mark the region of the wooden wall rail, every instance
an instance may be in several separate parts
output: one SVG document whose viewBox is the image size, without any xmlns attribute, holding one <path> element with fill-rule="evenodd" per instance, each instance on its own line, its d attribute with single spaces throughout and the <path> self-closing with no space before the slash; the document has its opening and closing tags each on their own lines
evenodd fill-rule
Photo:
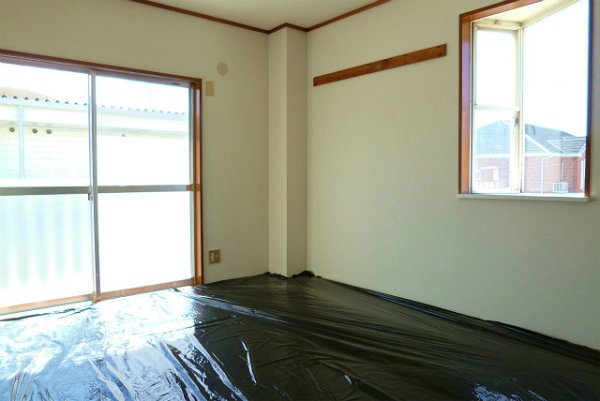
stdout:
<svg viewBox="0 0 600 401">
<path fill-rule="evenodd" d="M 447 52 L 447 45 L 443 44 L 429 48 L 373 62 L 318 76 L 313 78 L 313 86 L 317 86 L 338 81 L 385 70 L 425 61 L 446 56 Z"/>
</svg>

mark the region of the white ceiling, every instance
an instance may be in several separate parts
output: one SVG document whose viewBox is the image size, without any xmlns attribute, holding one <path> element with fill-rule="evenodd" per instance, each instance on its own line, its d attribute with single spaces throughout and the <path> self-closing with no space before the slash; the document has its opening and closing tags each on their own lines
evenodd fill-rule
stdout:
<svg viewBox="0 0 600 401">
<path fill-rule="evenodd" d="M 153 0 L 153 2 L 167 5 L 240 23 L 267 30 L 274 28 L 284 23 L 290 23 L 307 28 L 374 2 L 374 0 Z"/>
</svg>

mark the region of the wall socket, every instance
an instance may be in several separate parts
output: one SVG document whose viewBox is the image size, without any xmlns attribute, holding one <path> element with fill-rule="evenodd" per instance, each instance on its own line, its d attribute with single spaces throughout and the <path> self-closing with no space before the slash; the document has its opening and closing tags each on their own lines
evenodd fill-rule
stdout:
<svg viewBox="0 0 600 401">
<path fill-rule="evenodd" d="M 209 250 L 209 254 L 208 252 L 209 258 L 209 264 L 216 264 L 221 262 L 221 254 L 220 249 L 216 249 L 218 250 Z"/>
</svg>

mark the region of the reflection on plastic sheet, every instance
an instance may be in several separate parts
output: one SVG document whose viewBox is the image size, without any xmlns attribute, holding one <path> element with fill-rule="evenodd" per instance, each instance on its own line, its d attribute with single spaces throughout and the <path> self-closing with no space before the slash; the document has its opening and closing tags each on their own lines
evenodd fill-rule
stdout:
<svg viewBox="0 0 600 401">
<path fill-rule="evenodd" d="M 486 322 L 389 296 L 349 287 L 305 274 L 291 279 L 270 275 L 226 281 L 192 289 L 168 290 L 108 301 L 88 306 L 0 322 L 0 401 L 93 401 L 308 400 L 450 400 L 505 401 L 600 400 L 599 362 L 600 352 L 496 323 Z"/>
</svg>

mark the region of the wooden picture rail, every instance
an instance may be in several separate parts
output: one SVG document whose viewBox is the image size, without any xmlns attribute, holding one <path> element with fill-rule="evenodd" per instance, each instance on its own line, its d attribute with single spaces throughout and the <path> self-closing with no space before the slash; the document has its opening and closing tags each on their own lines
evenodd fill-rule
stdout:
<svg viewBox="0 0 600 401">
<path fill-rule="evenodd" d="M 429 48 L 389 58 L 334 72 L 319 76 L 313 78 L 313 86 L 317 86 L 351 78 L 376 72 L 430 60 L 446 56 L 447 52 L 447 45 L 443 44 Z"/>
</svg>

